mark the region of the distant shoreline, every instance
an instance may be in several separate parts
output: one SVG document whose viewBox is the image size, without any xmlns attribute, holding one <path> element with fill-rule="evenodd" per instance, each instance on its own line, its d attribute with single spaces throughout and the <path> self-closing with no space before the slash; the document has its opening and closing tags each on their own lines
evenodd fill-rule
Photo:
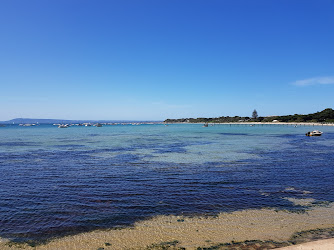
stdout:
<svg viewBox="0 0 334 250">
<path fill-rule="evenodd" d="M 282 125 L 301 126 L 334 126 L 334 123 L 320 123 L 300 122 L 234 122 L 216 123 L 212 123 L 210 122 L 207 124 L 212 125 Z M 205 124 L 205 122 L 192 123 L 190 122 L 170 122 L 172 123 L 167 122 L 164 124 Z"/>
<path fill-rule="evenodd" d="M 293 114 L 295 115 L 275 116 L 269 116 L 263 117 L 258 115 L 256 110 L 253 111 L 252 117 L 244 116 L 246 117 L 237 116 L 229 117 L 231 116 L 212 117 L 208 118 L 206 117 L 190 118 L 166 119 L 165 122 L 186 122 L 193 123 L 191 122 L 198 123 L 206 122 L 213 123 L 237 123 L 242 122 L 240 123 L 252 122 L 259 123 L 257 122 L 272 123 L 321 123 L 330 123 L 328 124 L 334 123 L 334 109 L 328 108 L 320 112 L 305 115 Z"/>
</svg>

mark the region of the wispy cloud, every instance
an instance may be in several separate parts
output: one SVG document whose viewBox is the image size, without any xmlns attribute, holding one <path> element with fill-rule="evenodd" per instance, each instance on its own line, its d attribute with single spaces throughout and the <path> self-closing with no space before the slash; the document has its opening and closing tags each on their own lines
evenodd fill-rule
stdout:
<svg viewBox="0 0 334 250">
<path fill-rule="evenodd" d="M 334 77 L 333 76 L 329 77 L 318 77 L 301 80 L 298 80 L 292 83 L 295 85 L 300 86 L 317 85 L 330 84 L 334 84 Z"/>
</svg>

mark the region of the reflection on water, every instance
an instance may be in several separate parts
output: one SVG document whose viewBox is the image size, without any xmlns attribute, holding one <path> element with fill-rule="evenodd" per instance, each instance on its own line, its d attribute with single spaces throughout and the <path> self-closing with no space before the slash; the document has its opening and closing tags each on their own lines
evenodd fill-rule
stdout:
<svg viewBox="0 0 334 250">
<path fill-rule="evenodd" d="M 0 236 L 22 239 L 39 239 L 71 232 L 77 232 L 100 228 L 109 228 L 121 225 L 129 225 L 138 220 L 160 214 L 189 215 L 215 214 L 224 211 L 232 211 L 250 208 L 273 207 L 280 209 L 303 209 L 303 205 L 294 203 L 293 198 L 313 199 L 320 202 L 334 201 L 332 178 L 334 170 L 333 165 L 334 128 L 328 127 L 320 129 L 325 132 L 321 138 L 304 137 L 305 131 L 314 129 L 305 127 L 264 126 L 254 127 L 221 125 L 205 128 L 200 125 L 188 125 L 159 125 L 86 127 L 71 127 L 65 130 L 48 125 L 31 128 L 11 126 L 0 129 L 0 166 L 2 174 L 0 180 Z"/>
</svg>

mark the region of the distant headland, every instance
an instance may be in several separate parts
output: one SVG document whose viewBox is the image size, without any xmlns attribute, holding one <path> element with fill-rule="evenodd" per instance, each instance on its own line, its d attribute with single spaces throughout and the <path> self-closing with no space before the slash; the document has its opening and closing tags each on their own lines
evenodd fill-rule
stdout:
<svg viewBox="0 0 334 250">
<path fill-rule="evenodd" d="M 334 123 L 334 109 L 328 108 L 322 111 L 305 115 L 298 114 L 281 116 L 270 116 L 264 117 L 258 116 L 256 110 L 253 111 L 252 117 L 244 117 L 236 116 L 232 117 L 228 116 L 224 116 L 215 118 L 191 118 L 171 119 L 167 119 L 163 122 L 168 123 L 229 123 L 252 122 L 273 122 L 296 123 Z"/>
<path fill-rule="evenodd" d="M 28 124 L 26 123 L 33 124 L 31 123 L 38 124 L 55 124 L 59 123 L 61 124 L 86 123 L 129 123 L 140 122 L 137 120 L 138 121 L 132 120 L 75 120 L 55 119 L 46 119 L 26 118 L 17 118 L 6 121 L 0 121 L 0 123 L 5 124 Z M 144 120 L 146 121 L 139 121 L 142 122 L 147 122 L 154 123 L 163 122 L 161 121 L 148 121 Z"/>
</svg>

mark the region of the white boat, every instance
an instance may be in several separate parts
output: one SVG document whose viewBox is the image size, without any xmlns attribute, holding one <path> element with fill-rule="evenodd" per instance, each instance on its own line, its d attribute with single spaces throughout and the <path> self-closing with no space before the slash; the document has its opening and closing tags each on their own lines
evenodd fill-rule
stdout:
<svg viewBox="0 0 334 250">
<path fill-rule="evenodd" d="M 68 128 L 70 126 L 67 124 L 61 124 L 57 127 L 60 128 Z"/>
<path fill-rule="evenodd" d="M 306 133 L 306 136 L 320 136 L 324 133 L 318 130 L 313 130 L 315 131 L 310 131 Z"/>
</svg>

